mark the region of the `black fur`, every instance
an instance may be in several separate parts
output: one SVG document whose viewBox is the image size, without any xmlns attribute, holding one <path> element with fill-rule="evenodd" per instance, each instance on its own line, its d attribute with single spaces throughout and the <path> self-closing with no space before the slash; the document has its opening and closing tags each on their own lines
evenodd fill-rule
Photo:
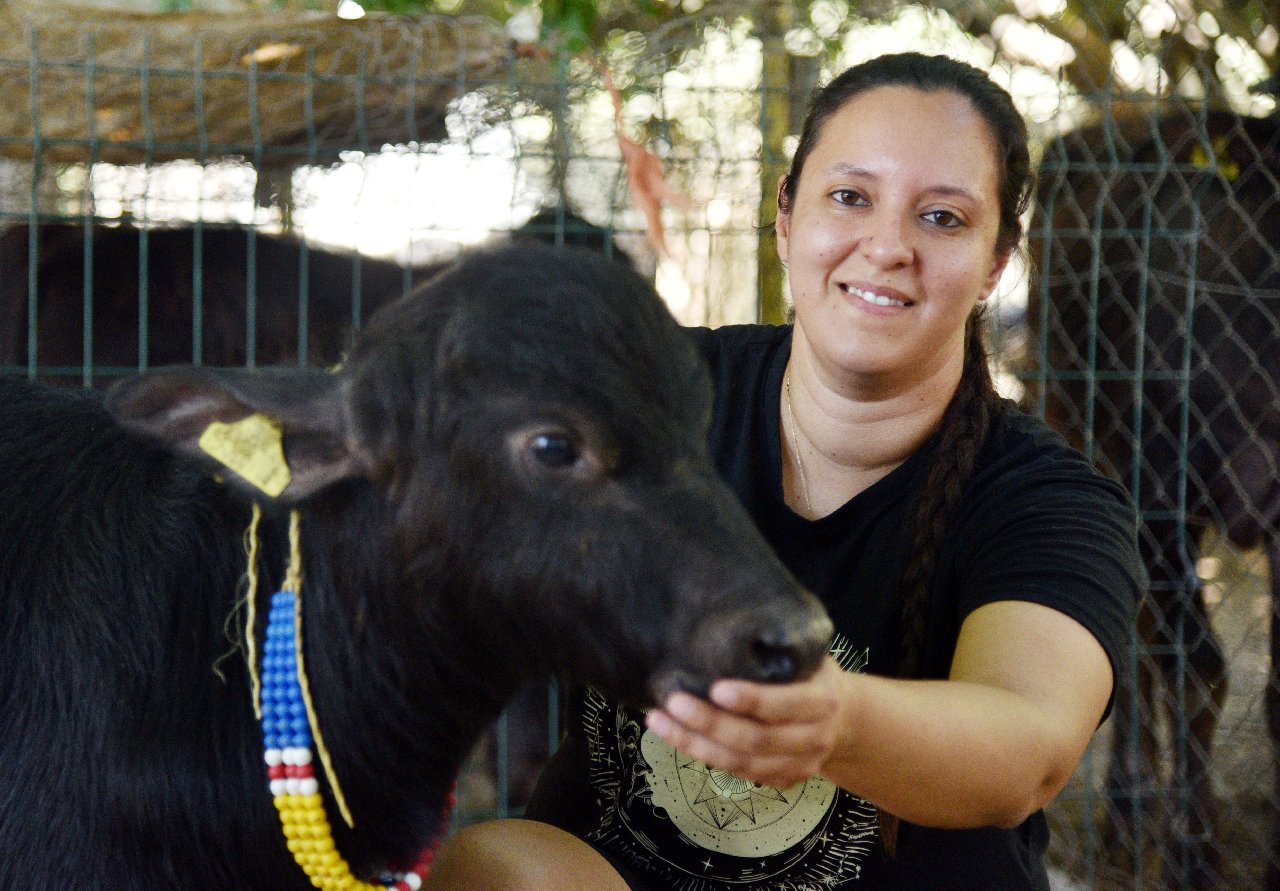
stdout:
<svg viewBox="0 0 1280 891">
<path fill-rule="evenodd" d="M 706 376 L 691 346 L 642 278 L 593 254 L 520 245 L 475 254 L 372 319 L 341 372 L 259 373 L 181 369 L 151 372 L 116 384 L 102 405 L 91 395 L 0 381 L 0 727 L 0 888 L 306 888 L 309 883 L 286 851 L 266 786 L 244 659 L 229 650 L 225 626 L 242 586 L 250 499 L 264 504 L 259 616 L 283 574 L 287 508 L 302 509 L 306 658 L 321 725 L 355 820 L 352 831 L 331 811 L 337 845 L 359 876 L 411 856 L 438 827 L 441 803 L 464 756 L 524 677 L 549 668 L 640 705 L 679 685 L 698 692 L 719 675 L 764 676 L 773 662 L 761 641 L 786 640 L 800 672 L 817 666 L 831 629 L 819 605 L 782 570 L 710 466 L 703 443 L 710 405 Z M 280 419 L 294 481 L 276 500 L 201 455 L 193 441 L 211 420 L 234 421 L 255 410 Z"/>
</svg>

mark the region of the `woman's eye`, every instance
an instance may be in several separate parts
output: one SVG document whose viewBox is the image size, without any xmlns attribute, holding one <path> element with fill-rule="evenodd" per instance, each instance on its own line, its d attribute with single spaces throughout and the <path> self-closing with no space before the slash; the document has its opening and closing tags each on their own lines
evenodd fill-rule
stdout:
<svg viewBox="0 0 1280 891">
<path fill-rule="evenodd" d="M 924 214 L 924 217 L 934 224 L 944 228 L 956 228 L 962 225 L 962 220 L 952 212 L 944 210 L 935 210 Z"/>
<path fill-rule="evenodd" d="M 853 206 L 865 203 L 865 199 L 861 194 L 854 190 L 848 189 L 840 189 L 831 193 L 831 197 L 839 204 L 849 206 Z"/>
<path fill-rule="evenodd" d="M 579 452 L 573 440 L 565 434 L 553 433 L 539 433 L 530 440 L 529 448 L 533 457 L 544 466 L 555 469 L 571 467 L 579 458 Z"/>
</svg>

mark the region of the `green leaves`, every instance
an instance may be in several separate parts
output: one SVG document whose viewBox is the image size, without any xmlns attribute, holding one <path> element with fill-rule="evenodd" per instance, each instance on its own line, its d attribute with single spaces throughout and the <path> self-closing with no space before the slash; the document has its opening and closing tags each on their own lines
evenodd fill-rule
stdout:
<svg viewBox="0 0 1280 891">
<path fill-rule="evenodd" d="M 580 52 L 595 46 L 595 27 L 599 13 L 597 0 L 544 0 L 541 4 L 544 35 L 571 53 Z"/>
</svg>

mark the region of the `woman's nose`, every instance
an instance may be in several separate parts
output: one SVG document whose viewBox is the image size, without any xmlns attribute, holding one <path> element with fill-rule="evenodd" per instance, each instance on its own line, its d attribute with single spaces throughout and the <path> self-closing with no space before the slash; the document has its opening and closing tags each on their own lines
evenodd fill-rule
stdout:
<svg viewBox="0 0 1280 891">
<path fill-rule="evenodd" d="M 906 223 L 896 214 L 882 213 L 876 215 L 874 219 L 868 221 L 868 226 L 861 240 L 861 248 L 864 255 L 879 268 L 895 268 L 907 265 L 913 260 L 914 253 Z"/>
</svg>

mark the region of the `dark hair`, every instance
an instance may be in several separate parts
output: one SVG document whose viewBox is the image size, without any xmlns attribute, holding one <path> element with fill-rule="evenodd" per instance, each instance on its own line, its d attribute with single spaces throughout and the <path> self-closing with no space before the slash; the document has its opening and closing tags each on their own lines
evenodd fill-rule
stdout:
<svg viewBox="0 0 1280 891">
<path fill-rule="evenodd" d="M 1026 124 L 1009 94 L 980 69 L 946 56 L 901 53 L 880 56 L 847 69 L 814 94 L 811 100 L 798 144 L 778 196 L 780 211 L 790 211 L 804 164 L 820 137 L 827 120 L 850 100 L 862 93 L 878 87 L 895 86 L 911 87 L 924 92 L 951 92 L 966 98 L 987 123 L 997 147 L 998 194 L 1000 211 L 997 250 L 1008 253 L 1016 248 L 1023 234 L 1021 216 L 1028 206 L 1033 188 L 1033 182 Z"/>
<path fill-rule="evenodd" d="M 927 471 L 926 483 L 911 513 L 912 548 L 899 580 L 901 604 L 900 642 L 896 673 L 900 678 L 921 676 L 928 608 L 937 555 L 955 506 L 973 472 L 979 452 L 1005 408 L 991 377 L 985 340 L 985 315 L 981 303 L 966 321 L 964 364 L 960 384 L 943 414 L 936 448 Z M 829 118 L 855 96 L 881 86 L 905 86 L 928 92 L 947 91 L 966 97 L 987 123 L 997 147 L 999 218 L 997 250 L 1008 254 L 1016 249 L 1023 235 L 1021 216 L 1029 202 L 1033 186 L 1026 125 L 1007 91 L 996 85 L 983 71 L 949 57 L 904 53 L 878 57 L 847 69 L 814 95 L 789 172 L 778 190 L 779 210 L 787 213 L 793 205 L 802 169 Z M 880 815 L 882 843 L 890 856 L 896 852 L 899 819 L 883 810 Z"/>
</svg>

